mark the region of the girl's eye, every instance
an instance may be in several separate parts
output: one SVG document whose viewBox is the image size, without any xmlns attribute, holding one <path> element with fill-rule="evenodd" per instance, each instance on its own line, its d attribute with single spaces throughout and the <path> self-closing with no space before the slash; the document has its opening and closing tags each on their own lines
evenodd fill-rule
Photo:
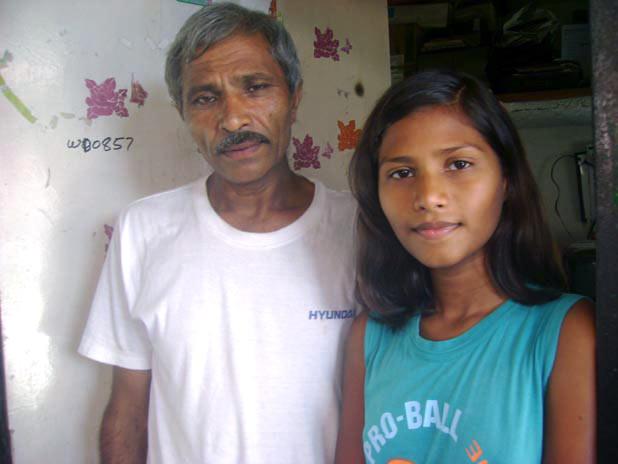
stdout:
<svg viewBox="0 0 618 464">
<path fill-rule="evenodd" d="M 473 164 L 469 162 L 464 160 L 455 160 L 448 165 L 448 169 L 451 170 L 460 170 L 465 169 L 471 166 Z"/>
<path fill-rule="evenodd" d="M 395 171 L 390 174 L 389 177 L 396 179 L 402 179 L 410 177 L 412 177 L 414 174 L 413 170 L 409 168 L 403 168 Z"/>
</svg>

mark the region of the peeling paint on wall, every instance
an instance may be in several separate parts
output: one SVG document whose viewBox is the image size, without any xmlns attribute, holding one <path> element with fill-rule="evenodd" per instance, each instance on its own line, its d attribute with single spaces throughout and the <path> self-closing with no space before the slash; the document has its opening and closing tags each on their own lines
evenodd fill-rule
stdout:
<svg viewBox="0 0 618 464">
<path fill-rule="evenodd" d="M 1 74 L 0 76 L 0 90 L 7 99 L 22 116 L 31 123 L 36 122 L 37 118 L 32 114 L 30 110 L 12 90 L 7 85 Z M 13 60 L 13 55 L 6 49 L 0 61 L 0 69 L 8 67 L 8 63 Z"/>
<path fill-rule="evenodd" d="M 139 107 L 143 106 L 146 98 L 148 97 L 148 93 L 141 85 L 136 79 L 135 81 L 132 75 L 131 88 L 131 93 L 130 102 L 137 103 Z"/>
<path fill-rule="evenodd" d="M 334 150 L 330 143 L 327 142 L 324 152 L 320 155 L 326 158 L 330 159 L 332 155 L 334 152 Z"/>
<path fill-rule="evenodd" d="M 103 229 L 104 227 L 104 232 L 107 238 L 107 242 L 105 245 L 105 252 L 107 252 L 109 248 L 110 243 L 114 231 L 114 227 L 107 224 L 104 224 Z"/>
</svg>

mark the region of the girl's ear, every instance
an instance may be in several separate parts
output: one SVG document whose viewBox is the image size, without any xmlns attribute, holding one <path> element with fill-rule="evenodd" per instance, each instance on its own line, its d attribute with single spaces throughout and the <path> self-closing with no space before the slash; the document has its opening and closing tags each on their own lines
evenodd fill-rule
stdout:
<svg viewBox="0 0 618 464">
<path fill-rule="evenodd" d="M 504 176 L 503 175 L 502 187 L 503 199 L 503 203 L 506 202 L 507 195 L 508 189 L 508 181 L 506 177 Z"/>
</svg>

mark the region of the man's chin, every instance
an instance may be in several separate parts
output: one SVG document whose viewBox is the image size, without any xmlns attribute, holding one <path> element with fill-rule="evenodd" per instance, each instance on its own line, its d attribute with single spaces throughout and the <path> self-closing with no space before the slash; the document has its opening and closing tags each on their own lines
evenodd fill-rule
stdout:
<svg viewBox="0 0 618 464">
<path fill-rule="evenodd" d="M 268 178 L 269 170 L 261 169 L 224 170 L 218 170 L 214 169 L 213 176 L 224 183 L 240 186 L 243 185 L 248 185 L 258 183 Z"/>
<path fill-rule="evenodd" d="M 216 166 L 211 163 L 213 170 L 213 175 L 224 182 L 235 185 L 242 185 L 259 184 L 277 179 L 280 176 L 289 173 L 289 166 L 285 158 L 279 162 L 272 164 L 263 163 L 264 159 L 250 157 L 245 159 L 235 160 L 227 159 L 228 163 L 222 163 Z"/>
</svg>

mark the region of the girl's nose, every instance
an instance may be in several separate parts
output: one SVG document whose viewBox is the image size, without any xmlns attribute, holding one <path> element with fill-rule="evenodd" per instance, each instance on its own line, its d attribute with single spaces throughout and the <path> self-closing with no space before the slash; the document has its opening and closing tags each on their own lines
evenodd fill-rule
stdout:
<svg viewBox="0 0 618 464">
<path fill-rule="evenodd" d="M 444 208 L 447 204 L 447 197 L 445 185 L 439 174 L 421 173 L 416 177 L 414 184 L 414 209 L 419 211 L 426 210 L 431 210 Z"/>
</svg>

